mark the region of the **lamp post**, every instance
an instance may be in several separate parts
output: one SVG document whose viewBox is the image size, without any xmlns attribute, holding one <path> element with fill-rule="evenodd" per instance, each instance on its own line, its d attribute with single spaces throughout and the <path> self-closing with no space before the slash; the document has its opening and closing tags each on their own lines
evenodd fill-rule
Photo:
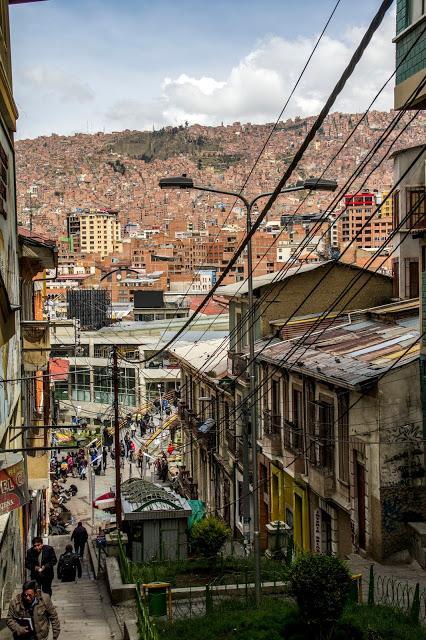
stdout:
<svg viewBox="0 0 426 640">
<path fill-rule="evenodd" d="M 256 604 L 260 605 L 261 588 L 259 523 L 259 477 L 257 459 L 257 441 L 258 437 L 257 406 L 256 398 L 257 394 L 255 358 L 255 330 L 254 323 L 255 313 L 253 289 L 253 264 L 252 245 L 250 235 L 252 226 L 251 215 L 255 203 L 262 198 L 273 195 L 273 192 L 264 192 L 258 195 L 250 201 L 240 193 L 215 188 L 208 186 L 195 184 L 192 178 L 186 175 L 174 177 L 166 177 L 159 180 L 160 189 L 193 189 L 235 197 L 244 203 L 246 211 L 246 230 L 248 237 L 247 250 L 248 325 L 249 357 L 250 358 L 249 371 L 250 382 L 249 389 L 249 395 L 251 399 L 250 417 L 252 440 L 253 507 L 253 542 L 255 565 L 255 586 Z M 319 178 L 309 178 L 281 191 L 279 195 L 303 190 L 322 191 L 335 191 L 337 187 L 337 182 L 333 180 L 326 180 Z M 243 464 L 243 483 L 248 489 L 249 467 L 248 442 L 248 430 L 246 424 L 246 437 L 243 441 Z"/>
</svg>

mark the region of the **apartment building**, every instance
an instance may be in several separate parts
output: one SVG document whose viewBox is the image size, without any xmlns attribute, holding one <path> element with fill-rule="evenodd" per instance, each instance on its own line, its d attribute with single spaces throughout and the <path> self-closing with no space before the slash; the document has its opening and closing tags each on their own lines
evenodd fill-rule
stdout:
<svg viewBox="0 0 426 640">
<path fill-rule="evenodd" d="M 353 245 L 358 248 L 377 248 L 381 246 L 384 241 L 392 231 L 392 203 L 391 198 L 386 198 L 386 193 L 381 195 L 372 192 L 364 191 L 354 194 L 346 194 L 344 197 L 344 204 L 345 210 L 339 219 L 341 227 L 341 235 L 343 244 L 353 241 Z"/>
<path fill-rule="evenodd" d="M 122 252 L 121 227 L 118 217 L 118 211 L 104 211 L 92 209 L 78 209 L 67 214 L 67 228 L 68 236 L 74 238 L 78 245 L 81 253 L 86 254 L 95 253 L 103 257 L 113 254 Z"/>
<path fill-rule="evenodd" d="M 418 303 L 397 303 L 361 312 L 352 312 L 319 335 L 308 345 L 300 345 L 299 340 L 310 326 L 303 318 L 293 324 L 293 338 L 267 347 L 258 358 L 259 384 L 258 406 L 261 451 L 259 465 L 268 478 L 269 500 L 267 504 L 261 499 L 261 507 L 271 520 L 284 520 L 293 532 L 296 545 L 301 548 L 344 556 L 359 549 L 381 560 L 408 547 L 412 533 L 409 522 L 422 522 L 426 514 L 423 455 L 424 447 L 421 424 L 421 399 L 418 375 L 419 346 L 415 344 L 418 334 L 411 323 L 418 317 Z M 411 342 L 414 348 L 404 350 Z M 317 319 L 310 320 L 312 328 Z"/>
</svg>

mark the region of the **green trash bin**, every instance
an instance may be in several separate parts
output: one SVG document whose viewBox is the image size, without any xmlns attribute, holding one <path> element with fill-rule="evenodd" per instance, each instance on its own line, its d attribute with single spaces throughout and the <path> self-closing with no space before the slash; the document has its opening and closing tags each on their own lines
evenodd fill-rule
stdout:
<svg viewBox="0 0 426 640">
<path fill-rule="evenodd" d="M 166 616 L 167 614 L 167 586 L 161 586 L 165 583 L 158 582 L 159 587 L 155 586 L 157 583 L 153 582 L 155 583 L 151 583 L 148 592 L 148 609 L 151 616 L 157 617 Z"/>
</svg>

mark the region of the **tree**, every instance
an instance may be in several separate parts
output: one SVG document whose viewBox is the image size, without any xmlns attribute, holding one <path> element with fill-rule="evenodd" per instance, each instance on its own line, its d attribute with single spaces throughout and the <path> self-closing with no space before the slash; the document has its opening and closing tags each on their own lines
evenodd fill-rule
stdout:
<svg viewBox="0 0 426 640">
<path fill-rule="evenodd" d="M 198 522 L 191 528 L 191 542 L 193 550 L 207 558 L 214 559 L 217 555 L 224 544 L 230 537 L 231 533 L 229 528 L 221 519 L 211 516 L 209 516 Z"/>
<path fill-rule="evenodd" d="M 313 637 L 324 639 L 332 637 L 335 626 L 341 615 L 347 599 L 351 584 L 351 578 L 346 564 L 337 557 L 318 554 L 305 553 L 298 556 L 290 569 L 289 581 L 291 593 L 295 597 L 302 616 L 313 631 Z"/>
</svg>

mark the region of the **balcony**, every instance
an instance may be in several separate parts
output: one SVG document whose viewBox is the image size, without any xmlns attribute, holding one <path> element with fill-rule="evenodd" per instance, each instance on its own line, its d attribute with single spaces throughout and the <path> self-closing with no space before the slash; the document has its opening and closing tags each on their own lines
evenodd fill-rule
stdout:
<svg viewBox="0 0 426 640">
<path fill-rule="evenodd" d="M 237 447 L 236 444 L 236 438 L 235 431 L 231 431 L 227 425 L 225 428 L 225 432 L 226 436 L 225 437 L 227 448 L 230 453 L 235 456 Z"/>
<path fill-rule="evenodd" d="M 22 321 L 21 326 L 23 361 L 24 367 L 26 371 L 36 371 L 47 367 L 48 362 L 51 349 L 49 326 L 49 322 L 45 321 Z"/>
<path fill-rule="evenodd" d="M 270 413 L 269 411 L 263 411 L 263 432 L 262 449 L 264 454 L 270 457 L 277 456 L 283 456 L 281 436 L 282 422 L 280 415 Z"/>
<path fill-rule="evenodd" d="M 248 358 L 246 354 L 231 352 L 233 351 L 228 351 L 228 374 L 231 376 L 236 376 L 240 378 L 243 382 L 248 382 L 249 378 L 248 366 Z"/>
<path fill-rule="evenodd" d="M 324 443 L 316 437 L 310 436 L 310 441 L 308 473 L 309 483 L 313 491 L 325 498 L 330 497 L 334 494 L 336 487 L 336 482 L 334 464 L 335 449 L 333 444 Z"/>
<path fill-rule="evenodd" d="M 308 480 L 310 488 L 321 497 L 326 498 L 332 497 L 335 492 L 336 484 L 334 470 L 330 468 L 323 468 L 311 465 L 308 465 Z"/>
</svg>

